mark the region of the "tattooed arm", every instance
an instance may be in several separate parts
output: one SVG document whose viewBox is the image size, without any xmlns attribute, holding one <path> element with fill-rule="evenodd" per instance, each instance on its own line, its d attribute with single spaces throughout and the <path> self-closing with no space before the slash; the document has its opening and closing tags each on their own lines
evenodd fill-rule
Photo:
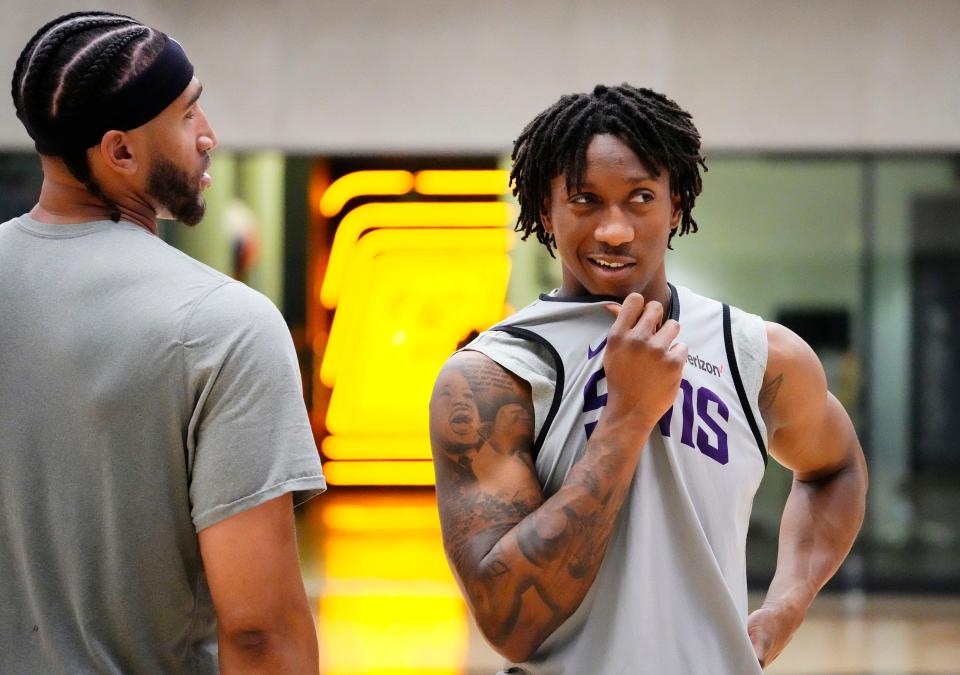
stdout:
<svg viewBox="0 0 960 675">
<path fill-rule="evenodd" d="M 619 315 L 610 331 L 604 361 L 608 379 L 608 403 L 585 450 L 555 494 L 545 500 L 533 468 L 533 410 L 529 385 L 478 352 L 460 352 L 451 357 L 438 377 L 431 402 L 431 434 L 444 548 L 481 631 L 499 652 L 516 663 L 527 660 L 540 645 L 578 607 L 593 582 L 646 439 L 662 413 L 674 402 L 686 353 L 685 345 L 670 346 L 680 330 L 673 320 L 656 329 L 663 317 L 663 307 L 654 301 L 645 305 L 641 296 L 632 295 L 611 311 Z M 635 386 L 642 376 L 644 387 Z"/>
<path fill-rule="evenodd" d="M 769 349 L 767 367 L 758 402 L 767 427 L 771 455 L 794 472 L 794 480 L 782 517 L 776 573 L 761 608 L 749 616 L 748 630 L 761 664 L 765 667 L 782 651 L 802 621 L 816 594 L 837 570 L 851 548 L 864 516 L 867 474 L 863 453 L 848 415 L 834 396 L 828 391 L 822 366 L 811 348 L 800 338 L 784 327 L 771 323 L 767 327 Z"/>
</svg>

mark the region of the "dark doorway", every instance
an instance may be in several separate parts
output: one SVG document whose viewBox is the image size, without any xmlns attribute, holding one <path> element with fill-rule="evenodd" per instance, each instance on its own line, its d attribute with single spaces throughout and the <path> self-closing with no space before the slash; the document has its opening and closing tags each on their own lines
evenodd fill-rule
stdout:
<svg viewBox="0 0 960 675">
<path fill-rule="evenodd" d="M 913 309 L 912 354 L 913 365 L 912 398 L 913 413 L 912 450 L 913 467 L 915 471 L 960 470 L 960 452 L 958 448 L 960 421 L 960 196 L 919 196 L 913 204 L 912 251 L 912 303 Z"/>
</svg>

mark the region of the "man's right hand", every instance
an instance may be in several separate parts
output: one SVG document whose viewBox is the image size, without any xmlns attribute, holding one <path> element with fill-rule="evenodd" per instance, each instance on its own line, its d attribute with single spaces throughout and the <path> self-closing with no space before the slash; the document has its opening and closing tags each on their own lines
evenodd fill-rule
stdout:
<svg viewBox="0 0 960 675">
<path fill-rule="evenodd" d="M 621 305 L 608 304 L 608 309 L 617 316 L 609 331 L 604 361 L 608 392 L 608 401 L 599 423 L 606 425 L 615 423 L 618 428 L 622 426 L 644 430 L 644 436 L 674 403 L 688 351 L 686 345 L 674 342 L 680 331 L 680 325 L 674 320 L 663 321 L 664 306 L 658 301 L 645 302 L 641 294 L 631 293 Z"/>
</svg>

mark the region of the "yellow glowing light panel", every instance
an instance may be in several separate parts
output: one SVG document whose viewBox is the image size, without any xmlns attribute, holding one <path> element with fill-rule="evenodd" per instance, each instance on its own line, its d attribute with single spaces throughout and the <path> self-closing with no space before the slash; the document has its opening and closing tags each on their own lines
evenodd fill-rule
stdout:
<svg viewBox="0 0 960 675">
<path fill-rule="evenodd" d="M 500 228 L 410 230 L 378 230 L 367 234 L 352 248 L 344 268 L 347 272 L 346 289 L 337 308 L 321 366 L 321 381 L 326 386 L 334 389 L 341 366 L 356 355 L 358 343 L 365 335 L 363 322 L 369 319 L 369 302 L 378 273 L 374 264 L 382 256 L 414 256 L 411 260 L 431 256 L 426 268 L 407 268 L 398 270 L 403 276 L 385 280 L 388 286 L 395 287 L 405 286 L 404 297 L 425 291 L 422 302 L 434 303 L 433 297 L 447 292 L 444 287 L 463 285 L 481 275 L 494 281 L 485 287 L 466 289 L 484 302 L 476 308 L 460 307 L 443 312 L 441 332 L 433 336 L 435 348 L 449 350 L 472 329 L 483 329 L 500 319 L 501 314 L 490 314 L 491 308 L 503 305 L 504 279 L 505 254 L 512 248 L 514 233 Z M 492 264 L 488 270 L 474 270 L 474 275 L 461 281 L 457 276 L 442 277 L 464 260 L 475 260 L 478 265 Z M 398 326 L 390 334 L 390 346 L 400 348 L 409 342 L 407 328 Z M 396 314 L 397 308 L 378 319 L 383 320 Z M 419 326 L 413 325 L 413 331 L 420 331 Z M 439 280 L 436 287 L 429 286 Z"/>
<path fill-rule="evenodd" d="M 326 308 L 336 309 L 319 372 L 321 382 L 332 390 L 325 420 L 330 435 L 323 442 L 328 482 L 335 485 L 431 485 L 433 481 L 428 435 L 428 403 L 434 380 L 444 360 L 471 331 L 484 329 L 502 318 L 510 269 L 508 253 L 514 238 L 508 228 L 515 215 L 515 206 L 504 201 L 408 202 L 366 203 L 342 214 L 320 287 L 314 291 Z M 509 193 L 507 172 L 495 170 L 445 171 L 367 171 L 351 173 L 335 181 L 321 198 L 321 212 L 328 217 L 340 214 L 349 200 L 366 195 L 404 195 L 412 190 L 424 195 L 500 195 Z"/>
<path fill-rule="evenodd" d="M 316 567 L 307 570 L 307 576 L 320 582 L 321 592 L 317 605 L 317 626 L 319 634 L 322 672 L 331 674 L 456 675 L 462 671 L 467 658 L 469 634 L 468 615 L 442 550 L 435 500 L 431 494 L 333 494 L 308 511 L 307 540 L 320 543 L 318 552 L 306 557 L 315 561 Z"/>
<path fill-rule="evenodd" d="M 416 192 L 426 195 L 462 195 L 473 194 L 496 195 L 510 194 L 509 181 L 509 172 L 502 170 L 458 170 L 454 171 L 438 170 L 426 170 L 416 173 L 414 187 Z"/>
<path fill-rule="evenodd" d="M 320 210 L 323 216 L 332 217 L 339 213 L 347 202 L 351 199 L 362 196 L 377 195 L 404 195 L 414 187 L 414 177 L 409 171 L 395 170 L 374 170 L 372 171 L 360 171 L 347 174 L 336 180 L 325 190 L 320 202 Z"/>
<path fill-rule="evenodd" d="M 389 441 L 389 453 L 385 452 L 385 442 L 382 436 L 371 437 L 329 436 L 323 439 L 322 448 L 324 456 L 332 460 L 375 460 L 383 458 L 385 454 L 392 457 L 401 457 L 409 459 L 430 460 L 432 456 L 429 442 L 426 436 L 404 437 L 391 437 Z"/>
<path fill-rule="evenodd" d="M 320 600 L 318 628 L 320 636 L 322 672 L 326 675 L 461 675 L 466 660 L 469 636 L 466 612 L 461 599 L 450 596 L 432 597 L 425 593 L 412 593 L 407 589 L 388 586 L 380 596 L 373 593 L 338 595 L 332 593 Z M 364 555 L 384 555 L 383 549 L 369 549 Z"/>
<path fill-rule="evenodd" d="M 433 462 L 421 460 L 407 461 L 400 460 L 378 461 L 352 460 L 346 461 L 326 461 L 323 465 L 324 472 L 328 485 L 401 486 L 428 486 L 434 484 Z M 387 453 L 396 450 L 392 443 L 394 439 L 387 437 L 380 437 L 381 453 Z M 419 445 L 429 451 L 429 437 L 416 438 Z"/>
<path fill-rule="evenodd" d="M 345 215 L 338 226 L 320 293 L 321 303 L 329 309 L 337 308 L 351 251 L 365 231 L 377 228 L 424 229 L 480 228 L 484 227 L 505 228 L 513 220 L 514 205 L 504 202 L 448 202 L 444 203 L 376 203 L 361 205 Z"/>
<path fill-rule="evenodd" d="M 444 361 L 470 331 L 487 327 L 501 318 L 511 263 L 506 253 L 506 232 L 502 232 L 500 250 L 403 249 L 383 252 L 370 258 L 351 260 L 343 295 L 331 332 L 327 358 L 336 358 L 334 384 L 326 419 L 329 433 L 339 436 L 426 436 L 428 424 L 428 403 L 435 377 Z M 397 457 L 385 442 L 382 459 Z M 367 236 L 396 234 L 378 231 Z"/>
<path fill-rule="evenodd" d="M 509 173 L 503 170 L 424 170 L 415 174 L 402 170 L 369 170 L 349 173 L 334 181 L 321 196 L 320 207 L 321 214 L 326 217 L 332 217 L 338 214 L 350 199 L 363 196 L 402 195 L 414 190 L 423 195 L 491 195 L 510 194 Z"/>
<path fill-rule="evenodd" d="M 353 499 L 354 494 L 348 494 L 346 499 L 336 498 L 332 494 L 327 497 L 320 512 L 320 520 L 323 527 L 344 532 L 369 533 L 388 533 L 427 530 L 435 532 L 439 537 L 440 527 L 439 515 L 435 504 L 429 503 L 418 494 L 408 495 L 385 496 L 374 493 Z"/>
</svg>

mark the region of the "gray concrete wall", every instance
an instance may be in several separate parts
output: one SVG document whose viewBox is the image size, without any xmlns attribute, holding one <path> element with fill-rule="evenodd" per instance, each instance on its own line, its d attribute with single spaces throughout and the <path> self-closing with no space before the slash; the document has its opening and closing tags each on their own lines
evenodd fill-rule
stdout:
<svg viewBox="0 0 960 675">
<path fill-rule="evenodd" d="M 710 148 L 960 148 L 960 2 L 949 0 L 784 0 L 723 2 L 594 0 L 490 0 L 475 2 L 430 0 L 274 1 L 129 0 L 125 2 L 88 2 L 87 6 L 126 12 L 177 37 L 188 49 L 205 84 L 204 104 L 226 146 L 331 152 L 497 152 L 505 149 L 527 121 L 563 93 L 583 90 L 598 82 L 643 84 L 662 90 L 692 112 Z M 74 2 L 12 0 L 19 6 L 0 23 L 0 60 L 11 73 L 18 52 L 35 29 L 54 15 L 77 8 Z M 27 140 L 8 103 L 0 108 L 0 148 L 27 147 Z"/>
</svg>

